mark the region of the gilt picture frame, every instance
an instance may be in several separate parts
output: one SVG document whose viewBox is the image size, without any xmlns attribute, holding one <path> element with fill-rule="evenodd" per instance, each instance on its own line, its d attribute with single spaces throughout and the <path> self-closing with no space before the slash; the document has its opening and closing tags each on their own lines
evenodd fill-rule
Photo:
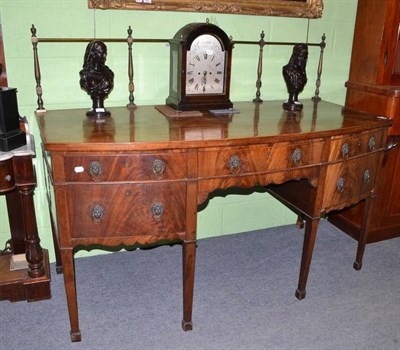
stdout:
<svg viewBox="0 0 400 350">
<path fill-rule="evenodd" d="M 133 10 L 156 10 L 173 11 L 196 12 L 222 13 L 231 14 L 254 15 L 275 16 L 305 18 L 321 18 L 323 10 L 323 0 L 194 0 L 196 1 L 188 0 L 88 0 L 88 7 L 92 9 L 110 9 Z"/>
</svg>

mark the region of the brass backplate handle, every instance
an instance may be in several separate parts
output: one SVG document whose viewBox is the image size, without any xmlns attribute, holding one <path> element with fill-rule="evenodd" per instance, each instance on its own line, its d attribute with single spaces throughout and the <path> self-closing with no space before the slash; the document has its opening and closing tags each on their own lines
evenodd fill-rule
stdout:
<svg viewBox="0 0 400 350">
<path fill-rule="evenodd" d="M 99 179 L 103 172 L 103 168 L 100 162 L 98 161 L 91 161 L 89 165 L 89 173 L 93 180 L 95 181 Z"/>
<path fill-rule="evenodd" d="M 155 159 L 153 163 L 153 174 L 155 179 L 161 179 L 163 176 L 166 166 L 165 162 L 160 159 Z"/>
<path fill-rule="evenodd" d="M 102 206 L 98 204 L 97 204 L 92 208 L 91 213 L 92 219 L 94 223 L 99 223 L 104 219 L 105 213 L 105 208 Z"/>
<path fill-rule="evenodd" d="M 336 185 L 338 192 L 341 192 L 339 193 L 343 192 L 344 188 L 344 186 L 345 182 L 343 177 L 339 177 L 338 181 L 337 181 Z"/>
<path fill-rule="evenodd" d="M 241 165 L 241 161 L 238 155 L 232 155 L 229 159 L 228 163 L 228 167 L 230 171 L 232 174 L 236 174 L 240 172 Z"/>
<path fill-rule="evenodd" d="M 165 208 L 163 204 L 159 202 L 152 204 L 151 210 L 152 216 L 155 221 L 160 221 L 162 218 L 164 214 L 165 210 Z"/>
<path fill-rule="evenodd" d="M 302 152 L 300 148 L 296 148 L 291 155 L 291 159 L 293 163 L 297 166 L 301 164 L 302 154 Z"/>
</svg>

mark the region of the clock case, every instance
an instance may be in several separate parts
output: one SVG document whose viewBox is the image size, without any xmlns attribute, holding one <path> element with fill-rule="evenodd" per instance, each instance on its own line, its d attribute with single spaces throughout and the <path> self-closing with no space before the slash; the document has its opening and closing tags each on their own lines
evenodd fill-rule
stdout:
<svg viewBox="0 0 400 350">
<path fill-rule="evenodd" d="M 210 23 L 192 23 L 186 25 L 180 29 L 170 41 L 170 72 L 169 95 L 165 102 L 168 106 L 180 111 L 220 109 L 232 108 L 233 105 L 229 98 L 230 88 L 232 48 L 233 44 L 225 32 L 217 26 Z M 207 33 L 218 39 L 224 52 L 226 52 L 225 65 L 224 92 L 219 94 L 212 94 L 190 95 L 186 95 L 186 69 L 187 53 L 190 49 L 193 42 L 196 38 Z"/>
</svg>

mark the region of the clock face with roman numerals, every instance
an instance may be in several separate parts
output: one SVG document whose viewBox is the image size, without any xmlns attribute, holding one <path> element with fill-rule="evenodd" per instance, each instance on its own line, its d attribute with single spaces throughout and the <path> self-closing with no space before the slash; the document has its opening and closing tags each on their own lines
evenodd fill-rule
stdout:
<svg viewBox="0 0 400 350">
<path fill-rule="evenodd" d="M 190 23 L 180 28 L 170 41 L 170 72 L 169 95 L 166 100 L 166 105 L 178 111 L 203 111 L 213 109 L 223 109 L 232 108 L 233 105 L 229 98 L 230 90 L 232 56 L 233 42 L 222 29 L 207 21 L 203 23 Z"/>
<path fill-rule="evenodd" d="M 226 70 L 225 65 L 225 58 L 226 54 L 223 50 L 221 44 L 217 38 L 212 35 L 204 34 L 196 38 L 187 52 L 186 71 L 186 95 L 193 95 L 216 94 L 223 94 L 225 91 L 225 74 Z"/>
</svg>

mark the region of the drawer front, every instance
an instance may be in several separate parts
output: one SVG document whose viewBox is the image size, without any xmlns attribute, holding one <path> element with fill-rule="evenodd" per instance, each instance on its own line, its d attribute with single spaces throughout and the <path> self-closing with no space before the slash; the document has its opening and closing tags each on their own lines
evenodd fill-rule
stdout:
<svg viewBox="0 0 400 350">
<path fill-rule="evenodd" d="M 384 140 L 383 139 L 383 132 L 380 130 L 375 130 L 354 135 L 344 136 L 332 139 L 329 157 L 329 161 L 341 160 L 369 153 L 377 150 L 383 147 Z"/>
<path fill-rule="evenodd" d="M 233 149 L 207 149 L 199 153 L 199 178 L 211 177 L 228 176 L 233 174 L 242 175 L 259 173 L 292 168 L 315 165 L 321 162 L 322 153 L 324 141 L 321 139 L 311 141 L 294 143 L 278 143 L 271 146 L 267 145 L 246 147 Z"/>
<path fill-rule="evenodd" d="M 13 167 L 13 162 L 12 157 L 8 159 L 0 160 L 0 193 L 9 191 L 15 188 L 15 181 Z"/>
<path fill-rule="evenodd" d="M 104 184 L 68 185 L 68 196 L 70 203 L 68 207 L 68 217 L 70 226 L 71 238 L 88 238 L 97 237 L 101 238 L 112 237 L 122 237 L 150 235 L 185 232 L 185 211 L 186 183 L 132 184 Z"/>
<path fill-rule="evenodd" d="M 373 154 L 364 156 L 347 161 L 334 164 L 328 166 L 323 206 L 324 209 L 328 208 L 333 209 L 332 207 L 341 207 L 356 203 L 363 196 L 364 196 L 373 189 L 375 182 L 378 160 L 381 155 L 378 152 Z"/>
<path fill-rule="evenodd" d="M 110 181 L 150 181 L 154 180 L 183 179 L 186 177 L 186 153 L 174 153 L 150 154 L 108 155 L 68 155 L 64 156 L 65 176 L 67 182 L 87 182 Z"/>
</svg>

